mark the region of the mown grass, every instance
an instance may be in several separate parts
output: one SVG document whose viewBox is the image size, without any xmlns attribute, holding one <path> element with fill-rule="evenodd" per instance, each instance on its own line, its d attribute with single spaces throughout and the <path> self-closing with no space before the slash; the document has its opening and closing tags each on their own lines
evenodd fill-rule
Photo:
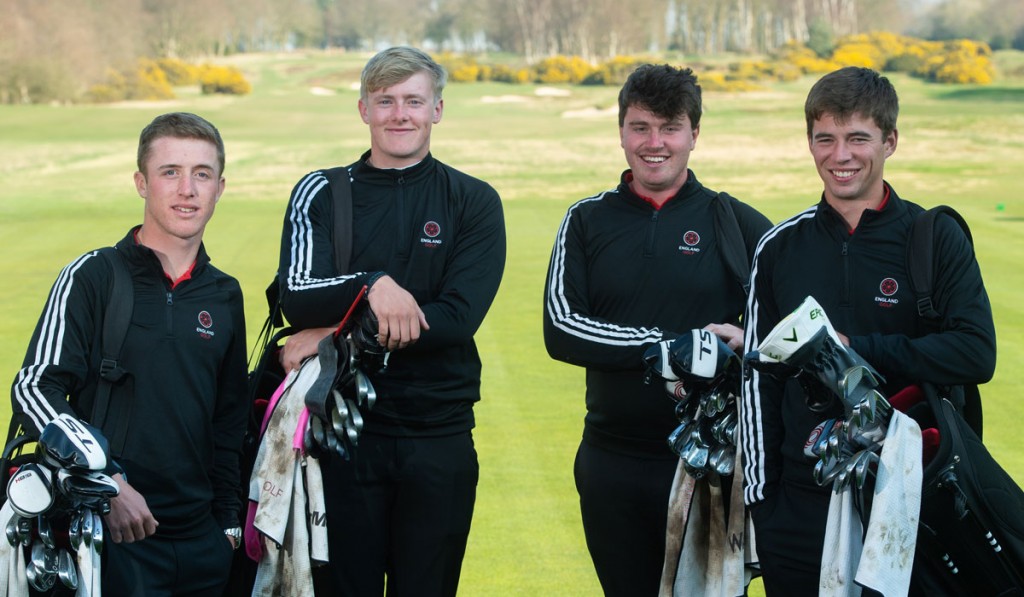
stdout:
<svg viewBox="0 0 1024 597">
<path fill-rule="evenodd" d="M 477 339 L 484 361 L 483 401 L 477 406 L 476 442 L 482 469 L 475 519 L 463 571 L 462 595 L 594 595 L 600 593 L 583 540 L 571 470 L 583 417 L 583 371 L 548 359 L 541 338 L 541 293 L 553 234 L 569 203 L 614 185 L 625 163 L 618 144 L 614 88 L 571 88 L 567 96 L 538 94 L 536 85 L 453 84 L 445 91 L 445 118 L 434 130 L 434 155 L 493 184 L 503 197 L 508 233 L 508 263 L 501 289 Z M 0 251 L 5 256 L 0 298 L 0 370 L 13 378 L 50 285 L 61 267 L 78 253 L 114 242 L 140 218 L 142 205 L 131 183 L 137 134 L 156 114 L 176 109 L 198 112 L 218 124 L 228 146 L 227 190 L 206 235 L 208 249 L 217 265 L 240 279 L 247 296 L 247 316 L 251 339 L 266 315 L 262 292 L 276 265 L 281 217 L 293 182 L 310 169 L 353 161 L 368 145 L 367 131 L 356 112 L 357 92 L 352 87 L 367 56 L 352 54 L 287 54 L 233 59 L 254 81 L 253 94 L 242 98 L 209 98 L 186 88 L 174 102 L 109 106 L 0 106 Z M 902 105 L 898 151 L 888 162 L 887 177 L 902 195 L 926 205 L 949 203 L 961 211 L 971 224 L 999 330 L 999 360 L 996 378 L 984 388 L 987 445 L 1016 479 L 1024 480 L 1024 440 L 1015 429 L 1024 412 L 1014 371 L 1024 368 L 1021 259 L 1024 201 L 1019 192 L 1024 149 L 1024 82 L 1004 81 L 990 88 L 934 86 L 896 75 Z M 802 107 L 811 78 L 748 94 L 706 94 L 702 131 L 691 164 L 703 183 L 745 199 L 776 221 L 816 201 L 821 188 L 806 148 Z M 0 422 L 8 418 L 7 400 L 0 401 Z"/>
</svg>

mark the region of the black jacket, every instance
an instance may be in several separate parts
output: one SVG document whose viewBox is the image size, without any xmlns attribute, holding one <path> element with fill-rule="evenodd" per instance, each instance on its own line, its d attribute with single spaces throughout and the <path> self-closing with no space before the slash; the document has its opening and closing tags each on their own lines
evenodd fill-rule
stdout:
<svg viewBox="0 0 1024 597">
<path fill-rule="evenodd" d="M 202 246 L 190 277 L 172 288 L 154 252 L 134 242 L 135 228 L 115 246 L 126 259 L 134 282 L 134 308 L 120 361 L 130 374 L 127 384 L 114 392 L 112 400 L 130 400 L 131 416 L 121 464 L 130 484 L 144 496 L 159 525 L 157 533 L 168 537 L 185 536 L 204 531 L 204 518 L 211 511 L 224 529 L 237 525 L 239 507 L 238 460 L 248 412 L 246 385 L 246 341 L 242 294 L 237 281 L 212 266 Z M 101 356 L 100 341 L 105 304 L 110 292 L 112 271 L 106 261 L 95 252 L 83 254 L 63 269 L 53 287 L 12 388 L 13 410 L 25 428 L 37 432 L 59 413 L 69 413 L 90 420 Z"/>
<path fill-rule="evenodd" d="M 853 349 L 887 378 L 883 391 L 888 395 L 920 379 L 940 384 L 976 384 L 990 380 L 995 368 L 996 343 L 991 309 L 972 246 L 957 224 L 949 218 L 938 218 L 935 290 L 938 310 L 943 316 L 940 333 L 927 333 L 929 327 L 917 315 L 916 299 L 909 284 L 906 264 L 907 242 L 913 219 L 923 208 L 902 199 L 888 186 L 889 198 L 882 210 L 866 210 L 852 235 L 842 217 L 825 201 L 780 223 L 763 237 L 754 259 L 750 300 L 748 304 L 745 350 L 752 351 L 784 316 L 794 311 L 809 294 L 821 304 L 836 330 L 848 336 Z M 812 460 L 803 455 L 803 445 L 814 426 L 828 416 L 816 415 L 808 409 L 798 383 L 782 384 L 756 372 L 744 386 L 744 414 L 740 424 L 745 459 L 745 498 L 748 504 L 758 503 L 771 493 L 780 478 L 814 489 Z"/>
<path fill-rule="evenodd" d="M 400 170 L 374 168 L 367 163 L 368 153 L 349 168 L 353 199 L 352 256 L 349 272 L 339 272 L 333 261 L 333 207 L 325 176 L 318 170 L 304 176 L 294 188 L 283 225 L 280 270 L 282 306 L 289 323 L 300 329 L 337 325 L 361 288 L 375 272 L 385 272 L 416 299 L 430 327 L 413 346 L 392 353 L 385 371 L 370 378 L 379 396 L 373 409 L 363 413 L 367 432 L 395 435 L 444 435 L 473 428 L 472 404 L 480 399 L 480 360 L 473 338 L 498 290 L 505 263 L 505 232 L 501 199 L 492 187 L 428 156 L 416 165 Z"/>
<path fill-rule="evenodd" d="M 679 193 L 658 209 L 629 191 L 627 170 L 616 188 L 571 205 L 556 235 L 546 282 L 543 325 L 546 348 L 552 358 L 585 367 L 587 384 L 584 438 L 620 452 L 672 457 L 665 440 L 676 425 L 675 406 L 662 384 L 643 384 L 643 352 L 652 344 L 713 323 L 738 323 L 747 296 L 724 263 L 715 224 L 714 192 L 703 187 L 691 171 Z M 770 227 L 770 222 L 756 210 L 729 197 L 746 244 L 746 254 L 751 255 L 761 234 Z"/>
</svg>

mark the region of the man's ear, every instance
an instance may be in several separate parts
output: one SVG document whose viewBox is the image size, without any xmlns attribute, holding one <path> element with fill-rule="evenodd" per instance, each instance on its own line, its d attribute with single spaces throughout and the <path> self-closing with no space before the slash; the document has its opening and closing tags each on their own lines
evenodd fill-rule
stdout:
<svg viewBox="0 0 1024 597">
<path fill-rule="evenodd" d="M 441 99 L 436 102 L 434 109 L 434 114 L 432 122 L 434 124 L 438 124 L 441 120 L 443 113 L 443 99 Z"/>
<path fill-rule="evenodd" d="M 147 199 L 148 187 L 145 175 L 142 172 L 138 171 L 134 173 L 134 182 L 138 193 L 143 199 Z"/>
<path fill-rule="evenodd" d="M 885 150 L 885 157 L 887 158 L 894 154 L 896 150 L 898 139 L 898 129 L 894 129 L 887 137 L 884 142 Z"/>
</svg>

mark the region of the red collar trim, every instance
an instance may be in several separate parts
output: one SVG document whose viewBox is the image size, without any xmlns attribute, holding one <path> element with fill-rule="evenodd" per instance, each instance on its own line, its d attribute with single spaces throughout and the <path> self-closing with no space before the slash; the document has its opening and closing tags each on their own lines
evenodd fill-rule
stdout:
<svg viewBox="0 0 1024 597">
<path fill-rule="evenodd" d="M 178 285 L 183 282 L 190 279 L 196 264 L 195 260 L 190 266 L 188 270 L 181 275 L 177 280 L 172 279 L 170 275 L 165 271 L 163 272 L 166 280 L 170 283 L 172 291 Z M 138 235 L 141 228 L 134 230 L 133 233 L 133 240 L 137 246 L 144 246 L 139 241 Z"/>
<path fill-rule="evenodd" d="M 890 187 L 886 184 L 884 187 L 884 193 L 883 200 L 875 211 L 883 211 L 886 207 L 889 201 L 890 197 Z M 848 234 L 853 235 L 855 231 L 855 228 L 850 228 Z"/>
<path fill-rule="evenodd" d="M 650 205 L 657 211 L 658 211 L 672 199 L 672 197 L 666 199 L 666 201 L 659 205 L 653 198 L 639 194 L 631 184 L 633 181 L 633 175 L 631 171 L 625 173 L 624 180 L 629 187 L 629 188 L 636 196 Z"/>
</svg>

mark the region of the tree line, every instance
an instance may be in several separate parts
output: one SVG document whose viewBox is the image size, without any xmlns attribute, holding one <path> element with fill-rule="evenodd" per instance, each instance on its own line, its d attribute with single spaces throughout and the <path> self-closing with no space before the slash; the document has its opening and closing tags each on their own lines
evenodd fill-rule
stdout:
<svg viewBox="0 0 1024 597">
<path fill-rule="evenodd" d="M 701 0 L 493 0 L 437 0 L 414 3 L 401 0 L 73 0 L 0 0 L 0 99 L 0 104 L 71 99 L 107 75 L 110 69 L 122 68 L 141 57 L 196 59 L 241 52 L 289 50 L 302 47 L 371 50 L 395 44 L 417 45 L 433 51 L 514 53 L 530 64 L 555 55 L 571 55 L 594 63 L 619 55 L 673 51 L 691 55 L 768 53 L 792 41 L 807 43 L 849 34 L 882 30 L 936 40 L 968 38 L 986 42 L 995 49 L 1024 46 L 1024 2 L 1013 0 Z"/>
</svg>

